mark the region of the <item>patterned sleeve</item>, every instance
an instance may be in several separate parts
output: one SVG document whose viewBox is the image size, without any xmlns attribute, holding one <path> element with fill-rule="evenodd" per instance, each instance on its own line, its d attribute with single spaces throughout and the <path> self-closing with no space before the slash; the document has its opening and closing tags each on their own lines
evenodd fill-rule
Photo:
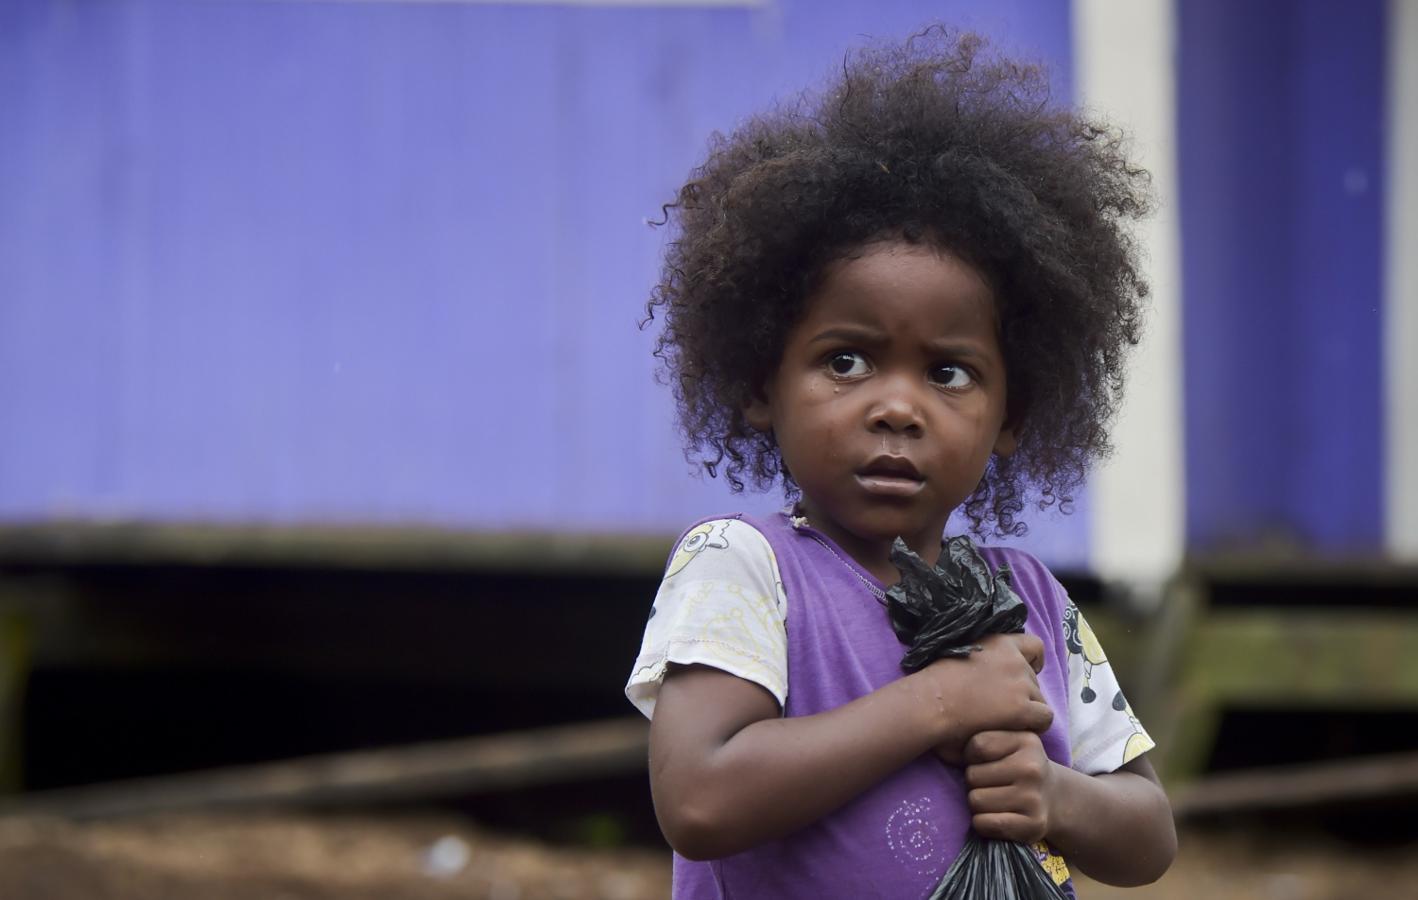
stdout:
<svg viewBox="0 0 1418 900">
<path fill-rule="evenodd" d="M 1154 742 L 1142 727 L 1123 694 L 1104 652 L 1093 631 L 1072 600 L 1068 600 L 1065 607 L 1064 633 L 1068 656 L 1069 721 L 1073 768 L 1091 775 L 1114 771 L 1154 747 Z"/>
<path fill-rule="evenodd" d="M 781 709 L 787 697 L 786 603 L 775 557 L 768 542 L 756 528 L 734 518 L 705 522 L 686 533 L 670 560 L 649 615 L 642 644 L 625 690 L 628 700 L 648 718 L 652 716 L 659 689 L 668 664 L 704 664 L 760 685 L 775 697 Z"/>
</svg>

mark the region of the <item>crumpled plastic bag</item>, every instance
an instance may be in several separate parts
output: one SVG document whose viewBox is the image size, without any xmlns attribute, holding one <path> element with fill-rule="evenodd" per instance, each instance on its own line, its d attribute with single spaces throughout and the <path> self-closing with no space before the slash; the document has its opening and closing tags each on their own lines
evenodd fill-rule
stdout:
<svg viewBox="0 0 1418 900">
<path fill-rule="evenodd" d="M 960 854 L 927 900 L 1072 900 L 1071 896 L 1053 882 L 1052 878 L 1041 866 L 1032 850 L 1022 844 L 983 838 L 971 829 Z"/>
<path fill-rule="evenodd" d="M 968 537 L 958 536 L 946 540 L 935 566 L 928 565 L 897 537 L 889 556 L 902 575 L 901 581 L 886 592 L 887 611 L 895 634 L 908 648 L 900 664 L 906 672 L 915 672 L 938 658 L 966 656 L 978 647 L 977 641 L 989 634 L 1022 632 L 1029 610 L 1012 588 L 1010 569 L 1004 565 L 993 574 Z M 928 900 L 1072 900 L 1039 864 L 1032 849 L 1019 843 L 986 839 L 971 830 L 961 851 Z"/>
<path fill-rule="evenodd" d="M 968 656 L 981 638 L 989 634 L 1022 632 L 1028 609 L 1011 587 L 1011 574 L 1007 564 L 993 574 L 968 537 L 958 536 L 946 541 L 935 566 L 928 565 L 899 538 L 895 539 L 889 558 L 902 574 L 901 581 L 887 591 L 887 610 L 897 638 L 909 647 L 900 665 L 907 673 L 917 671 L 938 658 Z"/>
</svg>

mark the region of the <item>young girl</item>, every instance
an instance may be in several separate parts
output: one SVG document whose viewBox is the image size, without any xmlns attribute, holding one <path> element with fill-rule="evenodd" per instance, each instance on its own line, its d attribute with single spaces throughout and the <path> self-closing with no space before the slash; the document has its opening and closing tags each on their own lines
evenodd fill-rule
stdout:
<svg viewBox="0 0 1418 900">
<path fill-rule="evenodd" d="M 1111 884 L 1142 884 L 1160 877 L 1176 853 L 1170 807 L 1144 754 L 1152 745 L 1126 703 L 1089 628 L 1058 583 L 1034 557 L 1015 549 L 982 549 L 992 568 L 1008 567 L 1029 612 L 1026 635 L 993 636 L 965 659 L 944 660 L 903 677 L 899 644 L 883 607 L 885 589 L 900 578 L 887 553 L 897 535 L 928 563 L 936 560 L 950 513 L 961 508 L 976 532 L 1018 533 L 1027 487 L 1040 489 L 1044 503 L 1066 503 L 1091 458 L 1107 450 L 1106 426 L 1120 395 L 1125 351 L 1136 342 L 1144 287 L 1122 222 L 1146 211 L 1145 173 L 1129 165 L 1112 133 L 1048 106 L 1040 72 L 983 56 L 978 39 L 931 32 L 899 47 L 862 53 L 811 108 L 762 116 L 722 139 L 668 208 L 679 230 L 649 309 L 665 317 L 658 352 L 674 387 L 689 452 L 739 489 L 782 481 L 793 504 L 781 516 L 707 519 L 686 532 L 668 565 L 626 693 L 652 721 L 650 771 L 657 816 L 675 854 L 675 897 L 925 898 L 954 860 L 971 825 L 982 835 L 1034 844 L 1043 865 L 1067 891 L 1071 867 Z"/>
</svg>

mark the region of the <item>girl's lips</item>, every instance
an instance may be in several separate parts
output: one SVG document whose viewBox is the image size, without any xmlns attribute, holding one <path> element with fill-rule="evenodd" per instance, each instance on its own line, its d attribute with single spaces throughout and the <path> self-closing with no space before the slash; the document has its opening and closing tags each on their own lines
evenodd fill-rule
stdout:
<svg viewBox="0 0 1418 900">
<path fill-rule="evenodd" d="M 923 480 L 905 475 L 892 474 L 881 472 L 868 472 L 856 474 L 857 481 L 868 493 L 886 497 L 911 497 L 923 490 L 925 484 Z"/>
<path fill-rule="evenodd" d="M 915 465 L 905 455 L 891 454 L 878 454 L 856 472 L 857 479 L 864 489 L 873 494 L 890 497 L 912 497 L 924 487 L 924 481 Z"/>
</svg>

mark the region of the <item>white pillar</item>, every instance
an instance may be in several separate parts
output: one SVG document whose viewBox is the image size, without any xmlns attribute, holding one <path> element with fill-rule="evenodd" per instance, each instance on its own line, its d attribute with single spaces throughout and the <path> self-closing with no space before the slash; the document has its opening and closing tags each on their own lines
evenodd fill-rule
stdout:
<svg viewBox="0 0 1418 900">
<path fill-rule="evenodd" d="M 1132 356 L 1124 403 L 1113 430 L 1116 455 L 1099 466 L 1090 482 L 1092 501 L 1091 534 L 1093 568 L 1101 577 L 1126 581 L 1142 587 L 1156 584 L 1176 570 L 1185 550 L 1185 492 L 1181 369 L 1182 337 L 1176 129 L 1176 59 L 1174 15 L 1172 0 L 1073 0 L 1073 41 L 1078 102 L 1086 112 L 1119 126 L 1132 138 L 1134 157 L 1151 172 L 1159 211 L 1141 225 L 1137 234 L 1152 295 L 1143 341 Z"/>
<path fill-rule="evenodd" d="M 1385 200 L 1385 308 L 1384 317 L 1386 454 L 1385 493 L 1387 549 L 1393 556 L 1410 560 L 1418 559 L 1418 3 L 1413 0 L 1390 0 L 1388 8 L 1387 123 L 1387 194 Z"/>
</svg>

